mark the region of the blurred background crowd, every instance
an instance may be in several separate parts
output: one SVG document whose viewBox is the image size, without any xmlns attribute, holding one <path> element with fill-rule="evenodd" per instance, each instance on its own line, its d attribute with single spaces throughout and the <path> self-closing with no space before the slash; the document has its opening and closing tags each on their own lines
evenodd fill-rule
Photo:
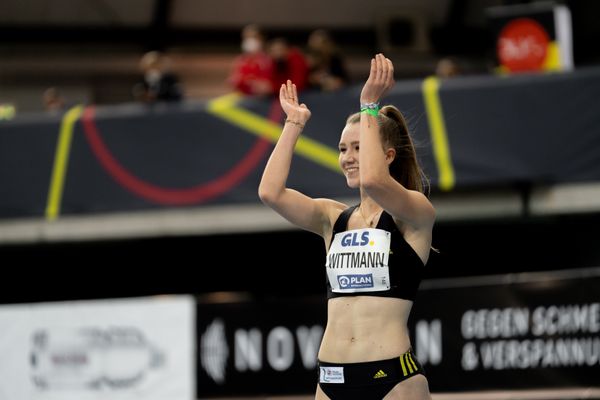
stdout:
<svg viewBox="0 0 600 400">
<path fill-rule="evenodd" d="M 368 69 L 368 60 L 375 52 L 384 51 L 395 62 L 397 79 L 421 78 L 430 75 L 493 73 L 497 63 L 495 56 L 495 33 L 487 10 L 496 6 L 526 4 L 532 2 L 495 0 L 477 1 L 405 1 L 398 3 L 381 0 L 368 7 L 357 1 L 322 4 L 312 1 L 284 6 L 277 2 L 239 3 L 228 1 L 210 5 L 194 1 L 142 0 L 127 6 L 111 1 L 81 2 L 70 8 L 67 1 L 34 0 L 31 8 L 21 1 L 3 1 L 0 18 L 0 104 L 12 105 L 17 112 L 52 110 L 79 102 L 106 104 L 121 102 L 210 98 L 235 89 L 247 94 L 268 95 L 283 77 L 292 77 L 300 88 L 328 91 L 365 79 Z M 575 65 L 582 66 L 598 63 L 598 58 L 591 46 L 583 45 L 586 39 L 591 43 L 600 36 L 597 27 L 588 20 L 598 12 L 594 2 L 567 1 L 572 17 Z"/>
</svg>

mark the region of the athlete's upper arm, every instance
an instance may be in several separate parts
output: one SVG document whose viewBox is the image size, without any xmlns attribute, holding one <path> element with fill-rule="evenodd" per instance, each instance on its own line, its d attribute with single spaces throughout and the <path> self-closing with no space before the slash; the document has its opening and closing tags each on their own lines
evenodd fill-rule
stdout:
<svg viewBox="0 0 600 400">
<path fill-rule="evenodd" d="M 430 229 L 433 225 L 435 218 L 435 209 L 429 200 L 423 193 L 413 190 L 407 189 L 393 178 L 390 176 L 383 178 L 375 185 L 370 186 L 367 190 L 368 194 L 381 206 L 396 219 L 403 221 L 408 223 L 416 229 Z"/>
<path fill-rule="evenodd" d="M 323 236 L 331 229 L 332 223 L 332 217 L 331 216 L 335 214 L 335 210 L 340 210 L 346 207 L 343 203 L 338 202 L 334 200 L 321 198 L 314 199 L 300 192 L 293 189 L 286 188 L 282 194 L 278 196 L 277 200 L 266 204 L 290 222 L 301 228 Z"/>
</svg>

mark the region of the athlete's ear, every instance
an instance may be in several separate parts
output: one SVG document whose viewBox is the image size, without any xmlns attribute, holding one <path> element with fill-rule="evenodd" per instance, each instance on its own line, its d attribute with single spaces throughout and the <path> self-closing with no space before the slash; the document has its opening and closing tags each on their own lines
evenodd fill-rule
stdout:
<svg viewBox="0 0 600 400">
<path fill-rule="evenodd" d="M 396 156 L 396 150 L 393 148 L 391 147 L 387 149 L 385 153 L 385 158 L 388 165 L 389 165 L 392 163 Z"/>
</svg>

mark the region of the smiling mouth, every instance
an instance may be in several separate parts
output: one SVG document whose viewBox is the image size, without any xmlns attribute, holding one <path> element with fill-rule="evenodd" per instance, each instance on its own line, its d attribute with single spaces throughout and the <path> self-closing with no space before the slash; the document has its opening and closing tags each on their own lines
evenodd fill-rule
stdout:
<svg viewBox="0 0 600 400">
<path fill-rule="evenodd" d="M 348 173 L 353 173 L 358 172 L 358 167 L 348 167 L 350 168 L 345 168 L 345 171 Z"/>
</svg>

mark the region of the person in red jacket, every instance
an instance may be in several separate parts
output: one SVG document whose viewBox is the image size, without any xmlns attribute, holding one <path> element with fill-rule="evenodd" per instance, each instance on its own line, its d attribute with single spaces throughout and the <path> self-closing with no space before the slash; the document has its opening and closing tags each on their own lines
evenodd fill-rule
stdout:
<svg viewBox="0 0 600 400">
<path fill-rule="evenodd" d="M 270 42 L 269 49 L 269 53 L 273 61 L 272 87 L 279 88 L 289 80 L 294 82 L 298 91 L 301 91 L 307 87 L 308 81 L 308 64 L 305 56 L 299 48 L 292 46 L 283 38 L 275 38 Z"/>
<path fill-rule="evenodd" d="M 252 24 L 247 26 L 242 30 L 241 39 L 241 45 L 242 53 L 235 59 L 231 73 L 228 79 L 231 86 L 235 89 L 247 95 L 272 95 L 274 91 L 272 82 L 273 64 L 271 57 L 265 52 L 265 37 L 262 31 L 257 25 Z"/>
</svg>

